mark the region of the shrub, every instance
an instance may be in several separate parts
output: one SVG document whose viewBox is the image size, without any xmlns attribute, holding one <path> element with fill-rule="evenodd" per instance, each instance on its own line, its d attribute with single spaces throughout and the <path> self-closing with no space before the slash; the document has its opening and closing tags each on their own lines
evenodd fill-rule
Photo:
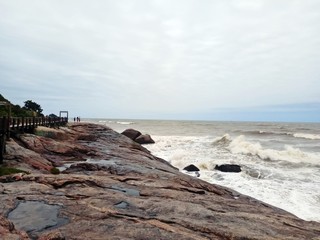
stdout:
<svg viewBox="0 0 320 240">
<path fill-rule="evenodd" d="M 56 174 L 60 174 L 60 170 L 58 168 L 54 167 L 52 168 L 51 168 L 50 172 L 53 174 L 58 175 Z"/>
<path fill-rule="evenodd" d="M 8 175 L 16 173 L 28 173 L 28 172 L 15 168 L 6 167 L 0 166 L 0 176 Z"/>
</svg>

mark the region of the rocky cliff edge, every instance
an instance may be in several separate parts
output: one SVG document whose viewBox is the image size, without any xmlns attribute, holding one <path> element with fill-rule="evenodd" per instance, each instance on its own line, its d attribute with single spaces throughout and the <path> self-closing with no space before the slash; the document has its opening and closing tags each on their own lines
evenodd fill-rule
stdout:
<svg viewBox="0 0 320 240">
<path fill-rule="evenodd" d="M 53 240 L 72 239 L 195 239 L 314 239 L 320 239 L 320 223 L 304 221 L 287 212 L 220 186 L 214 185 L 184 174 L 163 160 L 154 156 L 139 144 L 105 126 L 90 124 L 74 124 L 65 128 L 55 129 L 37 128 L 37 135 L 25 134 L 18 136 L 8 142 L 4 166 L 18 168 L 29 173 L 19 173 L 0 177 L 0 239 L 49 239 Z"/>
</svg>

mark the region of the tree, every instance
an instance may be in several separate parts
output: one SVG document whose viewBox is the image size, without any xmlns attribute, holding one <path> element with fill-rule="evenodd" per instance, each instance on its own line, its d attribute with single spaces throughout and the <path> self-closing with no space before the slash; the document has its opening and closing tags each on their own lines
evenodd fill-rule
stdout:
<svg viewBox="0 0 320 240">
<path fill-rule="evenodd" d="M 42 116 L 43 115 L 42 112 L 43 110 L 40 105 L 35 102 L 31 101 L 32 100 L 28 100 L 23 103 L 25 103 L 24 108 L 27 110 L 35 112 L 38 116 Z"/>
<path fill-rule="evenodd" d="M 8 105 L 11 105 L 11 103 L 5 98 L 0 94 L 0 103 L 1 101 L 0 108 L 0 117 L 4 116 L 8 116 Z"/>
</svg>

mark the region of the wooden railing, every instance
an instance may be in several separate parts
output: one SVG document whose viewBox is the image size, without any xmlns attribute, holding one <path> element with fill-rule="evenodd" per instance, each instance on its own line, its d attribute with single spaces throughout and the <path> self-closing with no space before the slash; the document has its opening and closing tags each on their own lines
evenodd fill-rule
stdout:
<svg viewBox="0 0 320 240">
<path fill-rule="evenodd" d="M 57 118 L 47 117 L 13 117 L 9 118 L 5 117 L 1 117 L 3 118 L 0 118 L 0 164 L 2 163 L 5 150 L 6 139 L 9 139 L 11 134 L 14 133 L 23 133 L 25 132 L 32 133 L 37 126 L 56 127 L 63 126 L 67 124 L 68 122 L 68 118 L 56 117 Z"/>
</svg>

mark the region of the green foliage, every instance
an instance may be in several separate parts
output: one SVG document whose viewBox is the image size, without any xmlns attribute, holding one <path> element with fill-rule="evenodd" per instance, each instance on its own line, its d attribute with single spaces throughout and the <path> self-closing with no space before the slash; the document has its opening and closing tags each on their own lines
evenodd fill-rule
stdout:
<svg viewBox="0 0 320 240">
<path fill-rule="evenodd" d="M 8 106 L 0 105 L 0 116 L 7 116 L 8 114 Z M 0 94 L 0 101 L 3 102 L 8 102 L 9 104 L 11 103 Z"/>
<path fill-rule="evenodd" d="M 15 168 L 6 167 L 0 166 L 0 176 L 8 175 L 18 173 L 28 173 L 28 172 Z"/>
<path fill-rule="evenodd" d="M 0 101 L 7 101 L 9 100 L 5 99 L 0 93 Z"/>
<path fill-rule="evenodd" d="M 51 168 L 50 172 L 53 174 L 58 175 L 56 174 L 60 174 L 60 170 L 58 168 L 54 167 L 52 168 Z"/>
<path fill-rule="evenodd" d="M 24 108 L 25 109 L 36 113 L 38 115 L 36 116 L 40 116 L 44 115 L 42 113 L 43 110 L 40 105 L 35 102 L 31 101 L 32 100 L 28 100 L 23 103 L 25 103 Z"/>
<path fill-rule="evenodd" d="M 9 102 L 11 101 L 9 101 L 0 94 L 0 101 L 9 103 L 11 107 L 11 116 L 14 117 L 30 117 L 34 116 L 34 111 L 38 116 L 42 116 L 42 110 L 40 105 L 30 100 L 26 101 L 25 104 L 27 101 L 27 107 L 22 108 L 18 105 L 14 105 Z M 7 116 L 8 116 L 9 108 L 9 106 L 6 106 L 0 105 L 0 117 Z"/>
</svg>

